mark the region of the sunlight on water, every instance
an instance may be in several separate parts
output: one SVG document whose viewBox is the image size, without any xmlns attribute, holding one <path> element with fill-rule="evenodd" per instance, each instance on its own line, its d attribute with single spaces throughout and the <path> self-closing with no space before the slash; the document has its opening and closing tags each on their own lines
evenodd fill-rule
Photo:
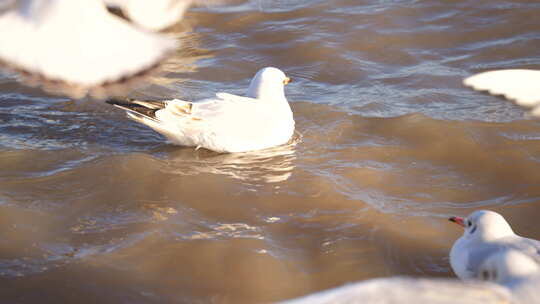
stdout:
<svg viewBox="0 0 540 304">
<path fill-rule="evenodd" d="M 464 215 L 475 209 L 491 209 L 504 214 L 518 234 L 540 239 L 537 222 L 540 197 L 540 122 L 525 118 L 525 111 L 514 104 L 464 88 L 462 78 L 485 69 L 538 68 L 539 4 L 532 1 L 370 1 L 240 0 L 224 6 L 192 8 L 183 22 L 170 29 L 181 45 L 162 75 L 151 78 L 147 87 L 134 91 L 130 98 L 179 98 L 193 101 L 214 96 L 217 91 L 243 95 L 254 72 L 264 66 L 277 66 L 294 79 L 285 89 L 296 119 L 296 134 L 289 144 L 261 151 L 235 154 L 220 154 L 205 150 L 173 146 L 153 131 L 126 118 L 122 111 L 101 102 L 89 100 L 74 101 L 21 86 L 13 76 L 0 75 L 0 273 L 4 301 L 16 303 L 44 302 L 111 303 L 252 303 L 277 301 L 358 280 L 395 275 L 453 277 L 448 262 L 448 250 L 461 231 L 447 222 L 448 215 Z"/>
</svg>

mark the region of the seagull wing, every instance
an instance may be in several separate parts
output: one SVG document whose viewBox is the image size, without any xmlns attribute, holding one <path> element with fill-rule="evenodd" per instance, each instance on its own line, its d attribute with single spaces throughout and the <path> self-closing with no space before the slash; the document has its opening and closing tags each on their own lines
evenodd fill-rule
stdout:
<svg viewBox="0 0 540 304">
<path fill-rule="evenodd" d="M 102 1 L 90 0 L 29 0 L 17 2 L 14 8 L 0 15 L 0 28 L 7 29 L 0 32 L 0 64 L 21 74 L 30 84 L 41 85 L 54 92 L 78 98 L 88 94 L 97 97 L 105 97 L 114 89 L 112 93 L 117 94 L 130 85 L 130 81 L 143 76 L 158 66 L 176 47 L 176 40 L 168 36 L 139 29 L 131 25 L 124 20 L 109 13 Z"/>
<path fill-rule="evenodd" d="M 470 271 L 473 277 L 478 277 L 478 272 L 480 267 L 486 260 L 490 256 L 498 252 L 510 249 L 516 250 L 528 256 L 540 264 L 540 242 L 536 240 L 515 236 L 500 239 L 496 242 L 485 244 L 475 246 L 474 250 L 470 250 L 467 261 L 467 271 Z"/>
<path fill-rule="evenodd" d="M 466 264 L 466 269 L 470 274 L 471 278 L 477 278 L 479 273 L 479 269 L 484 262 L 485 262 L 487 258 L 501 250 L 508 248 L 497 244 L 489 244 L 485 244 L 477 245 L 473 248 L 468 251 L 467 259 Z"/>
<path fill-rule="evenodd" d="M 464 84 L 476 90 L 482 91 L 486 91 L 494 95 L 501 95 L 508 99 L 517 103 L 518 105 L 531 108 L 535 108 L 532 115 L 540 116 L 540 84 L 540 70 L 512 69 L 508 70 L 498 70 L 485 72 L 474 75 L 465 79 Z"/>
<path fill-rule="evenodd" d="M 246 118 L 252 117 L 252 114 L 265 107 L 265 104 L 261 103 L 255 99 L 227 93 L 217 93 L 215 98 L 211 98 L 202 100 L 193 104 L 193 116 L 206 120 L 211 120 L 215 122 L 222 121 L 228 121 L 236 117 L 249 116 Z"/>
<path fill-rule="evenodd" d="M 104 0 L 107 5 L 112 6 L 119 7 L 122 11 L 131 21 L 145 29 L 156 31 L 162 30 L 173 25 L 181 20 L 182 16 L 192 3 L 192 0 L 118 0 Z"/>
<path fill-rule="evenodd" d="M 540 265 L 540 241 L 528 238 L 521 237 L 517 236 L 512 236 L 502 240 L 508 249 L 509 248 L 514 249 L 528 256 L 534 260 Z"/>
</svg>

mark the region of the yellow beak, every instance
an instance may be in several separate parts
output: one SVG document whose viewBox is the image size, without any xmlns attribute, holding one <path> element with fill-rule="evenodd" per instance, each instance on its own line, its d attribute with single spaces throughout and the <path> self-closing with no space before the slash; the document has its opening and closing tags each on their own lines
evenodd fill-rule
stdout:
<svg viewBox="0 0 540 304">
<path fill-rule="evenodd" d="M 292 81 L 292 79 L 288 77 L 287 77 L 283 80 L 283 84 L 286 85 L 290 82 Z"/>
</svg>

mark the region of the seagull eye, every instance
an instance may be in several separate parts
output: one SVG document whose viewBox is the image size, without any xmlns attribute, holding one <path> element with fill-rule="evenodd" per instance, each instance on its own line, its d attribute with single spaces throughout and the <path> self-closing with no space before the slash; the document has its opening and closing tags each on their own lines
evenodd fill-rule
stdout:
<svg viewBox="0 0 540 304">
<path fill-rule="evenodd" d="M 467 227 L 470 227 L 472 224 L 472 222 L 468 220 L 467 223 Z"/>
</svg>

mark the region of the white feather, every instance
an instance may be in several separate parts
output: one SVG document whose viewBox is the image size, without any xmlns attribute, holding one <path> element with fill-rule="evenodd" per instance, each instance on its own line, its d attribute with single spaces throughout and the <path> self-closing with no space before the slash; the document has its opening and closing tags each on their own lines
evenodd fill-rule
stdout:
<svg viewBox="0 0 540 304">
<path fill-rule="evenodd" d="M 0 60 L 16 70 L 23 70 L 40 78 L 61 82 L 82 88 L 82 96 L 94 88 L 104 84 L 127 79 L 157 64 L 176 48 L 176 40 L 168 36 L 140 29 L 109 13 L 101 0 L 19 0 L 14 8 L 0 15 Z"/>
<path fill-rule="evenodd" d="M 281 302 L 277 304 L 403 304 L 427 303 L 434 304 L 475 304 L 479 303 L 488 304 L 514 303 L 511 294 L 506 288 L 485 282 L 463 282 L 447 279 L 396 277 L 388 277 L 357 282 L 312 294 L 299 298 Z"/>
<path fill-rule="evenodd" d="M 521 106 L 532 108 L 540 106 L 540 70 L 512 69 L 508 70 L 498 70 L 485 72 L 474 75 L 465 79 L 464 84 L 476 90 L 482 91 L 486 91 L 494 95 L 501 95 Z M 536 116 L 540 116 L 540 110 L 537 108 L 533 110 L 532 114 Z"/>
<path fill-rule="evenodd" d="M 173 143 L 178 145 L 200 147 L 219 152 L 243 152 L 263 149 L 285 144 L 292 136 L 294 132 L 294 122 L 293 115 L 284 93 L 284 86 L 285 74 L 276 68 L 263 68 L 253 79 L 248 90 L 248 97 L 239 96 L 226 93 L 218 93 L 215 97 L 192 103 L 176 99 L 165 102 L 164 108 L 155 112 L 155 119 L 140 119 L 140 117 L 130 117 L 164 135 Z"/>
<path fill-rule="evenodd" d="M 119 7 L 128 18 L 137 25 L 149 30 L 158 31 L 171 26 L 180 20 L 185 12 L 192 2 L 192 0 L 104 0 L 107 5 Z"/>
</svg>

